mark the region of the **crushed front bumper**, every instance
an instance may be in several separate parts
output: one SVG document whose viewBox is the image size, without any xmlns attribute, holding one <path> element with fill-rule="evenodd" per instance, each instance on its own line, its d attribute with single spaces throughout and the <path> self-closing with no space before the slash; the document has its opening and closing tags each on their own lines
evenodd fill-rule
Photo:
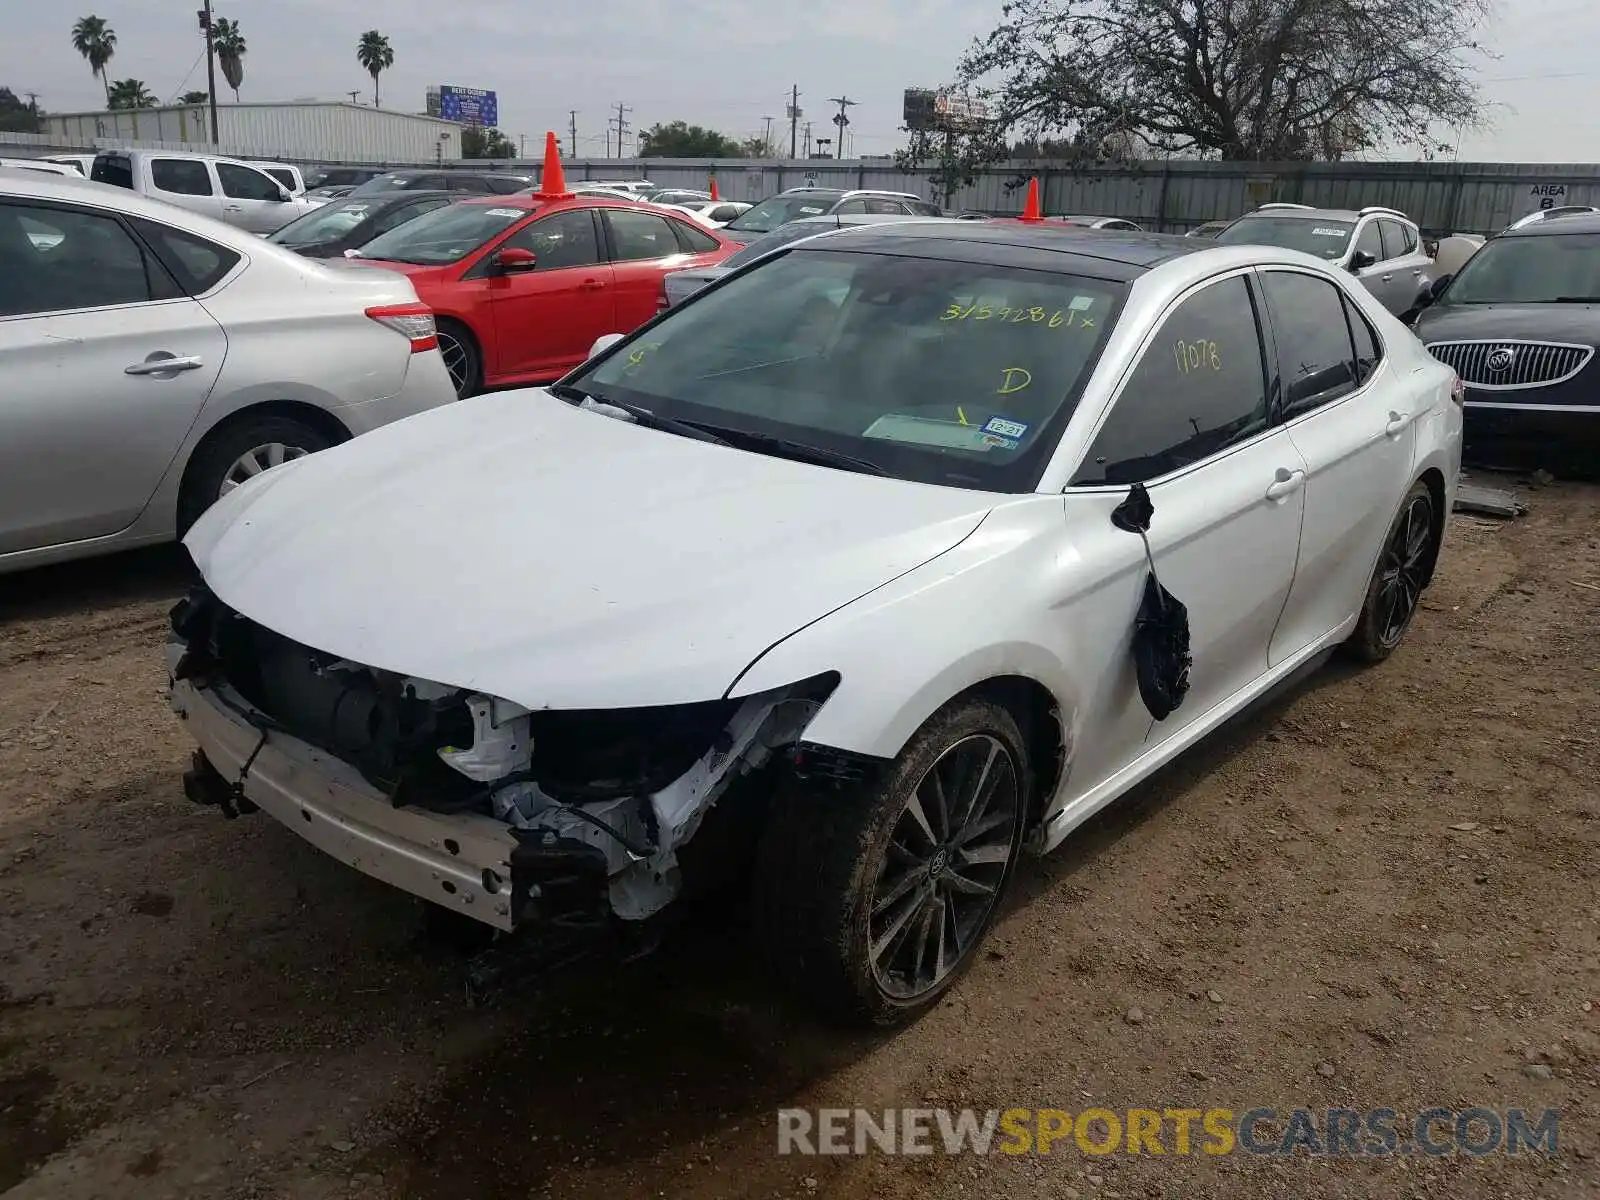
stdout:
<svg viewBox="0 0 1600 1200">
<path fill-rule="evenodd" d="M 447 814 L 397 807 L 348 765 L 288 734 L 274 730 L 264 734 L 247 719 L 248 703 L 233 694 L 223 704 L 214 686 L 198 687 L 188 679 L 171 685 L 171 704 L 211 764 L 228 782 L 238 781 L 246 798 L 324 853 L 374 878 L 502 930 L 511 931 L 520 912 L 513 900 L 513 858 L 520 844 L 506 823 L 476 814 Z M 184 650 L 175 642 L 167 647 L 169 678 Z"/>
</svg>

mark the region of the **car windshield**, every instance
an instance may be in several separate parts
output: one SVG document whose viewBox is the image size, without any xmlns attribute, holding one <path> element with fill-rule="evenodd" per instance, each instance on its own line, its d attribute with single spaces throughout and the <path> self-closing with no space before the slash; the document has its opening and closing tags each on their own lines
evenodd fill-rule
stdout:
<svg viewBox="0 0 1600 1200">
<path fill-rule="evenodd" d="M 735 268 L 790 243 L 837 228 L 836 223 L 803 220 L 790 223 L 756 239 L 723 261 L 720 265 L 725 268 Z"/>
<path fill-rule="evenodd" d="M 837 204 L 843 194 L 836 191 L 811 191 L 803 193 L 782 194 L 765 199 L 748 210 L 725 227 L 731 233 L 768 233 L 789 222 L 801 218 L 826 214 Z"/>
<path fill-rule="evenodd" d="M 369 216 L 377 205 L 374 201 L 346 199 L 324 205 L 282 228 L 268 238 L 271 242 L 289 246 L 307 246 L 336 240 L 349 232 Z"/>
<path fill-rule="evenodd" d="M 1551 303 L 1595 300 L 1600 297 L 1600 234 L 1561 234 L 1506 237 L 1489 241 L 1466 262 L 1440 298 L 1439 304 Z"/>
<path fill-rule="evenodd" d="M 562 381 L 593 398 L 640 406 L 660 417 L 704 425 L 736 446 L 782 453 L 773 438 L 823 454 L 851 456 L 876 471 L 908 480 L 993 491 L 1024 492 L 1035 486 L 1116 318 L 1123 290 L 1119 283 L 1051 271 L 816 247 L 787 251 L 677 309 L 607 357 Z"/>
<path fill-rule="evenodd" d="M 1352 222 L 1321 217 L 1250 215 L 1236 220 L 1216 235 L 1215 240 L 1220 244 L 1244 244 L 1270 246 L 1301 251 L 1326 260 L 1335 261 L 1343 257 L 1353 230 Z"/>
<path fill-rule="evenodd" d="M 361 249 L 361 257 L 419 265 L 439 265 L 459 261 L 521 219 L 530 215 L 529 208 L 466 203 L 436 209 L 375 238 Z"/>
</svg>

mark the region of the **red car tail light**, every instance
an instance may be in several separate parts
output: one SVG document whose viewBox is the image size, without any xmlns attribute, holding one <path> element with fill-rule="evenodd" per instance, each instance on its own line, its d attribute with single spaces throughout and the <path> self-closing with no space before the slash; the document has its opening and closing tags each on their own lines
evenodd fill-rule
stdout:
<svg viewBox="0 0 1600 1200">
<path fill-rule="evenodd" d="M 368 317 L 396 331 L 410 341 L 412 354 L 438 348 L 436 326 L 432 310 L 424 303 L 372 307 L 364 310 Z"/>
</svg>

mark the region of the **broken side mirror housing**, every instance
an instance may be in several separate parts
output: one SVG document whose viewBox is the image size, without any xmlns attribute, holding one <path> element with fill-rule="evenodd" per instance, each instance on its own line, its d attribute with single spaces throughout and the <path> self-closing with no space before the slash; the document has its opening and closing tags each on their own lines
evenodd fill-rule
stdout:
<svg viewBox="0 0 1600 1200">
<path fill-rule="evenodd" d="M 608 333 L 597 338 L 590 348 L 588 359 L 594 359 L 623 340 L 626 335 L 619 333 Z"/>
</svg>

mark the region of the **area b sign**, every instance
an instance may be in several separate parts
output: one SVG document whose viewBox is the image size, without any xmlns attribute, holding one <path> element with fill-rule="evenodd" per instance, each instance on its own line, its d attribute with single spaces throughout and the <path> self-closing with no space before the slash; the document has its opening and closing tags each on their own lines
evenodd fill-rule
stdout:
<svg viewBox="0 0 1600 1200">
<path fill-rule="evenodd" d="M 442 119 L 477 127 L 494 127 L 498 125 L 497 94 L 493 91 L 444 85 L 439 87 L 439 114 Z"/>
</svg>

